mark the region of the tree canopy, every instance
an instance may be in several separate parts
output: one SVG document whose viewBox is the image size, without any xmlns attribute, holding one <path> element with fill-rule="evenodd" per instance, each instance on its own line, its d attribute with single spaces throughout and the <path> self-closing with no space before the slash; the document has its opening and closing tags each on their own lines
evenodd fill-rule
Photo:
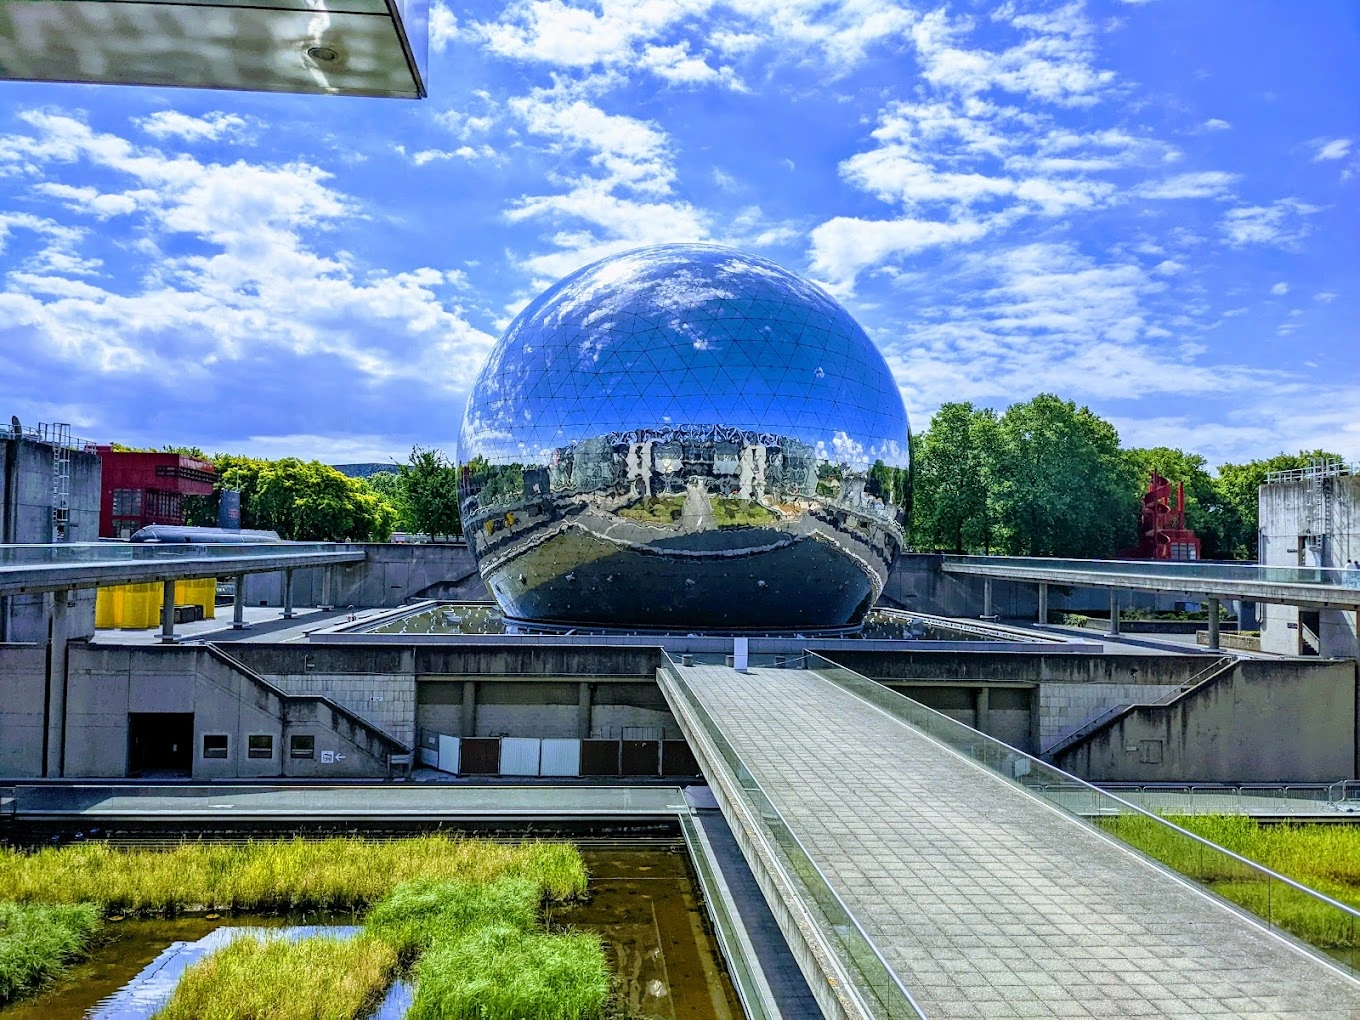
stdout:
<svg viewBox="0 0 1360 1020">
<path fill-rule="evenodd" d="M 914 438 L 914 510 L 911 535 L 915 548 L 949 551 L 1080 557 L 1108 557 L 1133 544 L 1148 478 L 1153 470 L 1185 486 L 1187 526 L 1199 534 L 1204 558 L 1248 558 L 1256 556 L 1258 489 L 1270 471 L 1302 467 L 1316 458 L 1341 459 L 1322 450 L 1280 455 L 1243 464 L 1223 464 L 1212 474 L 1203 455 L 1167 447 L 1121 449 L 1115 427 L 1089 410 L 1047 393 L 1011 406 L 1002 414 L 967 403 L 947 403 L 938 410 L 929 429 Z"/>
</svg>

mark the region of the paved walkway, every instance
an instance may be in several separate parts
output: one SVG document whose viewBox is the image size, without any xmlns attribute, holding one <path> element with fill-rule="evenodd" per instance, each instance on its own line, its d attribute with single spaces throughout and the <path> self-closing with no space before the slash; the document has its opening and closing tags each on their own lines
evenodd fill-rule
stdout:
<svg viewBox="0 0 1360 1020">
<path fill-rule="evenodd" d="M 696 665 L 679 671 L 929 1017 L 1257 1017 L 1360 1018 L 1360 986 L 1083 826 L 808 670 L 757 669 L 742 675 L 726 667 Z"/>
</svg>

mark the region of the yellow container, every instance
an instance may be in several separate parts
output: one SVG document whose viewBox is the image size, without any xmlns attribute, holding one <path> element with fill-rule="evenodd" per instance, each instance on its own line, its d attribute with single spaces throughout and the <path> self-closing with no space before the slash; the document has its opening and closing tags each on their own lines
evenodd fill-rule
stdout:
<svg viewBox="0 0 1360 1020">
<path fill-rule="evenodd" d="M 163 586 L 159 581 L 98 588 L 96 604 L 96 627 L 100 629 L 146 629 L 159 626 L 162 606 Z M 215 619 L 216 578 L 205 578 L 175 581 L 175 605 L 197 604 L 202 607 L 204 619 Z"/>
</svg>

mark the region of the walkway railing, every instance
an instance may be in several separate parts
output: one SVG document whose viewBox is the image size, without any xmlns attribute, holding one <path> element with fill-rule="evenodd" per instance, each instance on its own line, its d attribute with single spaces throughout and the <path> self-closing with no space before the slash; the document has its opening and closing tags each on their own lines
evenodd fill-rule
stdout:
<svg viewBox="0 0 1360 1020">
<path fill-rule="evenodd" d="M 814 652 L 805 653 L 806 667 L 869 704 L 928 735 L 1069 814 L 1098 827 L 1204 887 L 1326 961 L 1337 964 L 1354 976 L 1360 975 L 1360 910 L 1350 907 L 1176 825 L 1134 803 L 1099 788 L 887 688 Z"/>
<path fill-rule="evenodd" d="M 1294 815 L 1350 813 L 1360 814 L 1360 782 L 1346 780 L 1331 784 L 1315 783 L 1287 784 L 1180 784 L 1100 783 L 1100 788 L 1151 811 L 1161 814 L 1227 814 Z"/>
<path fill-rule="evenodd" d="M 672 687 L 719 755 L 736 783 L 753 817 L 759 820 L 768 844 L 775 850 L 786 873 L 806 894 L 802 900 L 817 917 L 819 929 L 854 984 L 853 990 L 872 1016 L 884 1020 L 923 1020 L 926 1016 L 868 935 L 732 747 L 726 736 L 691 690 L 683 675 L 685 669 L 666 654 L 662 669 L 670 678 Z"/>
</svg>

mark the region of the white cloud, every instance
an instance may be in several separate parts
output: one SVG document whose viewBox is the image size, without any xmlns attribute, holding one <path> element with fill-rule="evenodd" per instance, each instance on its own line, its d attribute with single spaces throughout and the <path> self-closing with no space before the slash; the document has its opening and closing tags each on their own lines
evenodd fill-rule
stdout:
<svg viewBox="0 0 1360 1020">
<path fill-rule="evenodd" d="M 816 227 L 811 234 L 810 262 L 813 273 L 838 292 L 847 292 L 860 272 L 885 261 L 920 252 L 930 248 L 956 245 L 980 239 L 990 231 L 988 225 L 981 221 L 946 222 L 913 219 L 871 220 L 849 217 L 836 217 Z"/>
<path fill-rule="evenodd" d="M 162 110 L 147 117 L 135 119 L 135 123 L 146 133 L 159 140 L 174 138 L 189 142 L 208 141 L 239 137 L 247 127 L 247 120 L 236 114 L 215 112 L 195 117 L 171 110 Z"/>
<path fill-rule="evenodd" d="M 1288 283 L 1281 281 L 1273 285 L 1270 289 L 1270 294 L 1277 296 L 1282 296 L 1288 294 L 1290 289 Z"/>
<path fill-rule="evenodd" d="M 1221 198 L 1230 197 L 1232 186 L 1239 180 L 1241 175 L 1222 171 L 1206 171 L 1180 174 L 1157 181 L 1148 182 L 1140 186 L 1136 193 L 1144 198 L 1172 200 L 1181 199 Z"/>
<path fill-rule="evenodd" d="M 1312 144 L 1314 148 L 1313 162 L 1327 161 L 1344 159 L 1350 152 L 1353 144 L 1352 140 L 1348 138 L 1336 138 L 1334 139 L 1316 139 Z"/>
<path fill-rule="evenodd" d="M 459 31 L 457 17 L 443 0 L 435 0 L 429 10 L 429 42 L 431 50 L 436 53 L 442 53 L 458 37 Z"/>
<path fill-rule="evenodd" d="M 1287 248 L 1295 246 L 1308 232 L 1309 226 L 1306 218 L 1321 210 L 1292 198 L 1277 200 L 1269 206 L 1244 206 L 1231 209 L 1225 213 L 1220 225 L 1226 239 L 1233 247 L 1244 247 L 1250 245 L 1273 245 Z"/>
<path fill-rule="evenodd" d="M 1324 291 L 1314 295 L 1314 300 L 1322 304 L 1330 304 L 1336 299 L 1337 295 L 1333 292 Z"/>
<path fill-rule="evenodd" d="M 1202 130 L 1210 132 L 1214 132 L 1228 130 L 1231 128 L 1231 124 L 1225 120 L 1217 118 L 1210 118 L 1201 125 Z"/>
<path fill-rule="evenodd" d="M 267 351 L 294 358 L 323 358 L 342 362 L 368 382 L 401 378 L 454 388 L 467 385 L 491 339 L 441 302 L 438 292 L 448 285 L 444 272 L 427 267 L 396 273 L 371 272 L 345 253 L 320 255 L 307 238 L 362 214 L 351 199 L 331 187 L 329 173 L 309 164 L 204 163 L 188 155 L 169 155 L 93 129 L 72 117 L 32 111 L 20 116 L 32 131 L 0 136 L 0 164 L 34 178 L 34 191 L 96 218 L 134 215 L 146 268 L 129 290 L 115 290 L 70 278 L 58 264 L 11 271 L 0 311 L 0 329 L 24 331 L 44 355 L 100 372 L 124 375 L 155 371 L 200 385 L 225 365 L 257 358 Z M 131 186 L 110 195 L 46 178 L 78 163 Z"/>
</svg>

